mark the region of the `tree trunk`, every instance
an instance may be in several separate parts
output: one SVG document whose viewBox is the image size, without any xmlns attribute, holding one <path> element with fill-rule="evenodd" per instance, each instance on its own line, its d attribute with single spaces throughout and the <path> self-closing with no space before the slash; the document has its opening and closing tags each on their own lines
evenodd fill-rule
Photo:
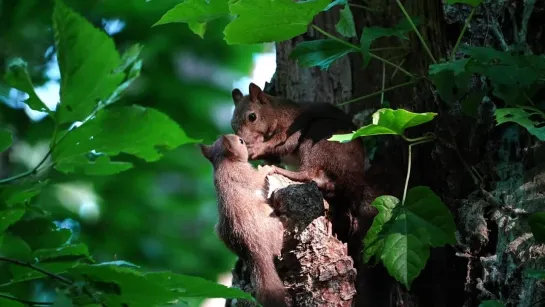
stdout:
<svg viewBox="0 0 545 307">
<path fill-rule="evenodd" d="M 535 245 L 527 224 L 522 218 L 527 212 L 545 211 L 545 146 L 517 124 L 494 125 L 495 101 L 485 97 L 480 105 L 477 119 L 463 114 L 460 101 L 448 104 L 440 100 L 432 84 L 426 78 L 416 83 L 384 93 L 392 109 L 403 108 L 415 112 L 436 112 L 440 115 L 430 124 L 408 131 L 418 136 L 425 132 L 434 132 L 438 138 L 436 142 L 420 146 L 413 151 L 413 170 L 409 186 L 426 185 L 439 195 L 456 219 L 458 245 L 433 249 L 424 271 L 418 276 L 409 292 L 397 282 L 386 282 L 382 287 L 389 294 L 374 300 L 375 306 L 477 306 L 484 300 L 500 300 L 507 306 L 544 306 L 545 293 L 543 284 L 522 274 L 524 268 L 544 269 L 545 246 Z M 364 71 L 360 54 L 352 54 L 333 63 L 327 71 L 299 67 L 289 56 L 294 47 L 301 41 L 325 38 L 310 27 L 306 34 L 277 44 L 277 72 L 265 91 L 297 101 L 326 101 L 336 104 L 379 91 L 382 87 L 387 88 L 407 81 L 405 75 L 374 59 Z M 538 55 L 545 51 L 545 1 L 512 1 L 492 0 L 478 6 L 461 42 L 473 46 L 491 47 L 503 51 L 519 48 Z M 402 1 L 410 16 L 419 16 L 422 22 L 418 29 L 436 60 L 449 57 L 472 7 L 459 4 L 451 6 L 436 0 L 408 0 Z M 393 137 L 381 137 L 369 174 L 373 185 L 382 192 L 400 197 L 408 157 L 405 143 Z M 393 27 L 403 16 L 395 0 L 369 0 L 361 4 L 377 10 L 351 8 L 359 35 L 365 26 Z M 426 76 L 432 60 L 415 34 L 409 34 L 410 53 L 394 49 L 379 54 L 412 73 Z M 361 117 L 380 109 L 380 94 L 368 99 L 343 107 L 362 126 Z M 339 17 L 338 8 L 317 15 L 313 23 L 333 35 Z M 399 40 L 381 39 L 374 47 L 400 46 Z M 474 181 L 475 170 L 481 176 L 480 180 Z M 477 88 L 478 79 L 472 85 Z"/>
</svg>

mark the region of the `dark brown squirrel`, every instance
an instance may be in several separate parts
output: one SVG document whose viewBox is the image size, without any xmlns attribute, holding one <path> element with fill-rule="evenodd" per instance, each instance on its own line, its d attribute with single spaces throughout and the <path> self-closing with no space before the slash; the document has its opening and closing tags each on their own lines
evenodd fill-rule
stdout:
<svg viewBox="0 0 545 307">
<path fill-rule="evenodd" d="M 240 90 L 235 89 L 231 92 L 235 107 L 231 123 L 233 129 L 247 144 L 250 160 L 280 160 L 290 166 L 298 167 L 298 171 L 292 171 L 274 166 L 270 171 L 297 181 L 315 181 L 323 193 L 325 199 L 330 203 L 333 216 L 333 230 L 341 241 L 348 243 L 349 254 L 354 259 L 355 267 L 359 267 L 363 245 L 362 240 L 376 213 L 372 207 L 368 206 L 371 200 L 371 194 L 365 180 L 366 158 L 363 141 L 359 139 L 346 143 L 331 142 L 326 140 L 333 135 L 352 132 L 357 129 L 349 116 L 337 107 L 328 103 L 299 104 L 287 99 L 266 94 L 256 85 L 251 83 L 249 87 L 249 95 L 243 96 Z"/>
<path fill-rule="evenodd" d="M 218 202 L 219 221 L 216 227 L 217 234 L 230 250 L 243 259 L 251 263 L 253 269 L 252 277 L 256 290 L 256 297 L 258 302 L 266 307 L 286 306 L 285 299 L 285 290 L 274 264 L 274 257 L 280 254 L 283 242 L 283 226 L 278 217 L 274 215 L 273 208 L 269 205 L 265 193 L 266 176 L 270 173 L 270 167 L 266 166 L 262 168 L 256 169 L 248 162 L 248 151 L 244 139 L 232 134 L 222 136 L 215 141 L 213 145 L 200 145 L 202 153 L 214 166 L 214 180 Z"/>
</svg>

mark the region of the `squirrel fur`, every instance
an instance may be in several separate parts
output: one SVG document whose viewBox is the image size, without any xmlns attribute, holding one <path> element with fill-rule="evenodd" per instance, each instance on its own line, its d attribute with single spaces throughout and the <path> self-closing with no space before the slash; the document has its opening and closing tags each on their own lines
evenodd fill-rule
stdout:
<svg viewBox="0 0 545 307">
<path fill-rule="evenodd" d="M 256 169 L 248 162 L 248 151 L 244 139 L 232 134 L 220 136 L 212 145 L 200 145 L 202 153 L 214 166 L 214 182 L 218 201 L 219 221 L 216 227 L 217 234 L 230 250 L 243 259 L 251 263 L 252 269 L 252 281 L 255 285 L 257 301 L 265 307 L 279 307 L 286 306 L 285 299 L 285 289 L 275 267 L 274 258 L 281 253 L 283 241 L 283 225 L 279 218 L 274 214 L 273 209 L 268 203 L 265 193 L 266 177 L 270 171 L 270 167 L 266 166 L 262 168 Z"/>
</svg>

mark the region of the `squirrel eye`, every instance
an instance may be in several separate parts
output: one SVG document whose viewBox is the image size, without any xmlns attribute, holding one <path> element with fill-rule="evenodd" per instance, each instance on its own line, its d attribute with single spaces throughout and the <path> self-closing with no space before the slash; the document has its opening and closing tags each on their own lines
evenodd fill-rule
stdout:
<svg viewBox="0 0 545 307">
<path fill-rule="evenodd" d="M 244 144 L 244 142 L 240 137 L 239 140 L 240 144 Z"/>
<path fill-rule="evenodd" d="M 257 118 L 256 114 L 254 113 L 250 113 L 248 116 L 248 118 L 250 122 L 254 122 Z"/>
</svg>

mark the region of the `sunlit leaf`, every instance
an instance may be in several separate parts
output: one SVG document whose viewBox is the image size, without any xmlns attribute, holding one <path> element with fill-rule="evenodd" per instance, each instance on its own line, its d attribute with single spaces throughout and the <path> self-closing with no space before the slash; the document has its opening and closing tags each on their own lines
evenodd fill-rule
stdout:
<svg viewBox="0 0 545 307">
<path fill-rule="evenodd" d="M 134 155 L 149 162 L 158 160 L 162 155 L 159 149 L 170 150 L 183 144 L 197 142 L 187 136 L 179 126 L 166 115 L 154 109 L 137 106 L 108 108 L 100 112 L 93 118 L 71 131 L 67 135 L 54 149 L 53 158 L 56 162 L 56 169 L 63 172 L 77 172 L 82 171 L 88 174 L 96 174 L 100 175 L 116 173 L 127 169 L 133 164 L 125 163 L 111 162 L 108 156 L 115 156 L 121 153 L 126 153 Z M 88 160 L 89 165 L 84 165 L 84 160 Z"/>
<path fill-rule="evenodd" d="M 4 81 L 10 86 L 26 93 L 30 96 L 25 102 L 30 108 L 37 111 L 46 112 L 51 112 L 47 106 L 44 103 L 37 95 L 32 84 L 29 74 L 27 70 L 27 65 L 25 61 L 20 58 L 16 58 L 9 63 L 6 75 L 4 77 Z"/>
<path fill-rule="evenodd" d="M 115 71 L 122 63 L 113 41 L 106 33 L 96 28 L 84 18 L 70 9 L 60 0 L 56 0 L 53 16 L 53 24 L 57 54 L 61 78 L 61 85 L 60 94 L 61 102 L 57 109 L 57 117 L 60 123 L 65 123 L 84 120 L 97 107 L 98 102 L 109 97 L 124 79 L 124 73 Z"/>
<path fill-rule="evenodd" d="M 402 136 L 407 128 L 413 127 L 423 124 L 432 120 L 437 114 L 432 112 L 422 113 L 415 113 L 402 109 L 395 110 L 387 108 L 382 108 L 375 112 L 372 117 L 372 124 L 359 128 L 358 130 L 352 133 L 346 134 L 333 135 L 329 140 L 331 141 L 348 142 L 358 137 L 365 136 L 390 134 L 394 134 Z"/>
<path fill-rule="evenodd" d="M 316 40 L 299 43 L 290 55 L 290 58 L 297 60 L 298 64 L 303 67 L 310 67 L 317 66 L 326 71 L 334 61 L 341 58 L 349 53 L 358 51 L 357 49 L 332 39 L 325 39 L 323 40 Z"/>
<path fill-rule="evenodd" d="M 307 27 L 317 13 L 322 11 L 332 0 L 313 0 L 296 2 L 291 0 L 238 0 L 230 3 L 229 7 L 231 15 L 237 16 L 227 25 L 224 31 L 225 39 L 228 44 L 252 44 L 270 42 L 277 42 L 290 39 L 307 31 Z"/>
<path fill-rule="evenodd" d="M 207 27 L 207 23 L 201 22 L 193 22 L 188 24 L 189 27 L 192 32 L 197 35 L 201 38 L 205 38 L 204 37 Z"/>
<path fill-rule="evenodd" d="M 223 0 L 187 0 L 177 5 L 162 16 L 153 26 L 170 23 L 180 22 L 187 23 L 205 23 L 212 20 L 229 15 L 229 1 Z"/>
<path fill-rule="evenodd" d="M 495 113 L 497 125 L 508 122 L 514 122 L 522 126 L 527 129 L 529 133 L 537 137 L 540 141 L 545 141 L 545 118 L 544 113 L 538 110 L 529 110 L 529 113 L 521 108 L 500 108 L 496 109 Z M 531 119 L 531 117 L 536 119 Z"/>
</svg>

